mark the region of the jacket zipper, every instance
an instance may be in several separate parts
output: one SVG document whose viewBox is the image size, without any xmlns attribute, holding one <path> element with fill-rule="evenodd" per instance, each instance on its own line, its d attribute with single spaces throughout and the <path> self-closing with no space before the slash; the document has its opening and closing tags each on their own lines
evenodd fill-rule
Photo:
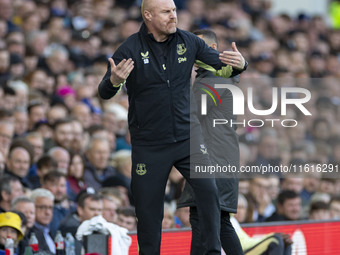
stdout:
<svg viewBox="0 0 340 255">
<path fill-rule="evenodd" d="M 174 137 L 174 142 L 177 142 L 177 137 L 175 125 L 175 116 L 173 104 L 173 99 L 172 94 L 171 87 L 169 79 L 167 79 L 167 85 L 169 90 L 170 96 L 170 104 L 172 116 L 171 119 L 172 117 L 172 122 Z"/>
</svg>

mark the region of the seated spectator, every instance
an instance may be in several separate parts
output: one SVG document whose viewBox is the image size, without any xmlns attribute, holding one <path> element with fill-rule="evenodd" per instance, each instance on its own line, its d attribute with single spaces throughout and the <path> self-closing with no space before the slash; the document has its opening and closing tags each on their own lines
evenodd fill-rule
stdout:
<svg viewBox="0 0 340 255">
<path fill-rule="evenodd" d="M 23 254 L 26 246 L 28 246 L 31 230 L 35 222 L 35 206 L 33 201 L 29 198 L 25 196 L 20 196 L 13 200 L 11 204 L 11 210 L 16 212 L 20 212 L 25 215 L 26 221 L 26 229 L 28 229 L 24 232 L 24 236 L 23 238 L 18 245 L 18 252 L 19 254 Z"/>
<path fill-rule="evenodd" d="M 282 178 L 281 186 L 282 190 L 290 190 L 294 191 L 298 194 L 300 194 L 302 192 L 303 188 L 303 183 L 304 179 L 302 174 L 292 173 L 288 173 L 283 175 L 283 180 Z"/>
<path fill-rule="evenodd" d="M 175 224 L 174 215 L 173 209 L 171 208 L 169 204 L 165 204 L 164 207 L 164 215 L 162 223 L 162 229 L 170 229 L 175 228 Z"/>
<path fill-rule="evenodd" d="M 27 108 L 29 121 L 28 119 L 28 130 L 33 130 L 34 126 L 40 121 L 44 119 L 46 119 L 46 108 L 43 103 L 42 101 L 35 100 L 31 100 L 33 101 L 30 101 L 28 106 Z"/>
<path fill-rule="evenodd" d="M 34 232 L 38 240 L 39 246 L 39 251 L 48 254 L 55 254 L 56 251 L 54 241 L 49 233 L 50 232 L 49 225 L 51 222 L 53 217 L 54 199 L 54 195 L 48 190 L 41 188 L 39 188 L 32 191 L 31 195 L 31 199 L 35 202 L 35 213 L 36 211 L 35 223 L 31 231 Z"/>
<path fill-rule="evenodd" d="M 175 225 L 176 229 L 177 228 L 191 227 L 190 220 L 190 207 L 183 207 L 181 208 L 177 208 L 174 215 Z"/>
<path fill-rule="evenodd" d="M 103 207 L 103 200 L 101 195 L 97 194 L 93 188 L 87 188 L 80 192 L 76 200 L 77 202 L 77 207 L 76 211 L 69 214 L 60 222 L 59 229 L 64 237 L 68 232 L 75 236 L 77 232 L 78 228 L 84 220 L 89 220 L 95 216 L 102 215 Z M 75 242 L 76 254 L 81 254 L 82 243 L 76 239 Z"/>
<path fill-rule="evenodd" d="M 6 212 L 10 210 L 11 208 L 11 203 L 15 198 L 20 196 L 24 194 L 23 191 L 23 187 L 19 179 L 16 177 L 9 175 L 4 175 L 0 180 L 0 212 Z"/>
<path fill-rule="evenodd" d="M 54 196 L 53 218 L 49 226 L 50 230 L 51 237 L 54 239 L 60 223 L 67 214 L 71 211 L 73 207 L 73 203 L 68 199 L 67 194 L 66 175 L 58 171 L 55 170 L 48 173 L 44 176 L 43 181 L 42 187 L 50 191 Z"/>
<path fill-rule="evenodd" d="M 32 185 L 29 181 L 27 177 L 34 154 L 33 151 L 33 147 L 26 141 L 20 141 L 22 140 L 15 142 L 11 145 L 7 160 L 6 168 L 5 173 L 14 176 L 18 178 L 24 187 L 31 189 Z"/>
<path fill-rule="evenodd" d="M 45 143 L 45 151 L 47 151 L 53 147 L 55 146 L 59 146 L 65 148 L 63 149 L 69 150 L 72 148 L 73 136 L 73 126 L 72 121 L 73 120 L 65 118 L 67 119 L 57 119 L 53 125 L 54 132 L 53 135 L 52 140 L 47 140 Z"/>
<path fill-rule="evenodd" d="M 103 197 L 103 217 L 109 222 L 116 223 L 117 221 L 117 209 L 123 206 L 123 200 L 121 195 L 121 191 L 117 188 L 111 187 L 104 187 L 106 188 L 102 188 L 99 192 Z"/>
<path fill-rule="evenodd" d="M 33 201 L 29 198 L 25 196 L 20 196 L 12 200 L 11 206 L 11 210 L 14 210 L 20 212 L 24 214 L 27 220 L 27 227 L 28 231 L 27 232 L 32 228 L 35 222 L 35 205 Z"/>
<path fill-rule="evenodd" d="M 334 219 L 339 220 L 340 218 L 340 196 L 337 196 L 332 198 L 329 204 L 330 206 L 330 215 L 332 219 Z"/>
<path fill-rule="evenodd" d="M 234 216 L 240 224 L 241 223 L 252 222 L 252 219 L 249 219 L 249 215 L 252 215 L 252 213 L 248 213 L 248 209 L 249 209 L 248 205 L 248 201 L 247 200 L 243 194 L 239 193 L 238 197 L 238 201 L 237 212 Z"/>
<path fill-rule="evenodd" d="M 274 221 L 299 220 L 301 215 L 301 199 L 299 195 L 295 191 L 289 190 L 283 190 L 278 196 L 276 212 L 275 212 L 265 221 Z"/>
<path fill-rule="evenodd" d="M 102 184 L 102 188 L 114 188 L 118 189 L 120 193 L 120 197 L 122 198 L 122 206 L 129 206 L 132 202 L 132 197 L 130 187 L 130 180 L 119 172 L 116 172 L 118 173 L 114 176 L 109 177 L 104 180 Z"/>
<path fill-rule="evenodd" d="M 331 219 L 330 212 L 329 208 L 330 208 L 329 204 L 321 201 L 317 201 L 319 202 L 312 203 L 310 206 L 309 215 L 309 219 L 314 220 L 329 220 Z"/>
<path fill-rule="evenodd" d="M 58 171 L 63 172 L 61 173 L 67 174 L 70 161 L 70 156 L 68 150 L 62 147 L 56 146 L 57 147 L 53 147 L 48 151 L 48 155 L 52 157 L 57 164 L 57 167 Z"/>
<path fill-rule="evenodd" d="M 36 132 L 30 132 L 25 135 L 25 139 L 32 145 L 34 152 L 33 164 L 32 165 L 29 171 L 29 176 L 36 176 L 37 174 L 37 161 L 43 156 L 44 150 L 44 139 L 42 135 L 40 133 Z"/>
<path fill-rule="evenodd" d="M 72 147 L 71 151 L 77 153 L 83 153 L 85 150 L 85 145 L 87 144 L 88 140 L 88 133 L 84 131 L 84 129 L 80 121 L 76 119 L 75 118 L 72 122 L 73 128 L 73 138 Z"/>
<path fill-rule="evenodd" d="M 274 255 L 286 255 L 291 254 L 291 244 L 293 243 L 289 236 L 289 235 L 281 233 L 270 233 L 262 237 L 258 238 L 250 237 L 241 227 L 235 217 L 231 217 L 230 220 L 239 238 L 241 243 L 242 249 L 245 255 L 255 255 L 259 254 Z M 221 253 L 224 254 L 226 253 Z"/>
<path fill-rule="evenodd" d="M 6 238 L 9 237 L 13 239 L 15 246 L 17 246 L 18 242 L 22 239 L 24 235 L 21 229 L 21 219 L 18 214 L 11 212 L 3 212 L 5 213 L 0 213 L 0 253 L 1 255 L 5 255 L 5 246 Z M 7 255 L 7 251 L 6 254 Z"/>
<path fill-rule="evenodd" d="M 307 173 L 304 173 L 303 184 L 303 189 L 301 193 L 302 203 L 304 207 L 305 207 L 309 206 L 311 197 L 317 190 L 319 186 L 321 174 L 316 172 L 311 172 L 311 171 Z"/>
<path fill-rule="evenodd" d="M 103 196 L 103 211 L 102 215 L 104 219 L 108 222 L 114 223 L 117 222 L 117 211 L 118 207 L 114 199 L 110 196 Z"/>
<path fill-rule="evenodd" d="M 116 224 L 127 229 L 129 230 L 127 231 L 136 231 L 137 229 L 137 223 L 135 211 L 135 208 L 131 206 L 126 207 L 120 208 L 117 211 L 117 220 Z"/>
<path fill-rule="evenodd" d="M 32 189 L 40 188 L 42 183 L 43 183 L 43 179 L 45 175 L 54 169 L 57 169 L 58 164 L 57 163 L 51 156 L 47 155 L 43 155 L 37 162 L 37 175 L 35 176 L 29 176 L 28 178 L 32 185 Z"/>
<path fill-rule="evenodd" d="M 18 254 L 24 254 L 25 250 L 25 249 L 29 244 L 29 237 L 28 239 L 29 231 L 30 231 L 27 226 L 27 220 L 26 216 L 22 212 L 15 210 L 11 210 L 11 212 L 15 213 L 20 217 L 21 221 L 21 230 L 23 234 L 24 235 L 22 239 L 18 242 L 16 251 L 17 251 Z"/>
<path fill-rule="evenodd" d="M 96 193 L 93 188 L 87 188 L 79 193 L 77 199 L 77 207 L 76 211 L 69 214 L 60 222 L 59 229 L 65 237 L 67 232 L 69 232 L 74 236 L 75 236 L 77 229 L 82 222 L 90 219 L 95 216 L 102 215 L 103 205 L 102 196 Z"/>
<path fill-rule="evenodd" d="M 252 214 L 252 220 L 255 222 L 262 222 L 264 221 L 275 212 L 275 207 L 272 202 L 268 191 L 270 187 L 270 180 L 260 175 L 256 175 L 250 180 L 249 191 L 247 198 L 248 200 L 248 205 L 251 209 L 253 213 Z"/>
<path fill-rule="evenodd" d="M 109 158 L 110 154 L 110 147 L 109 142 L 105 139 L 101 137 L 92 137 L 89 142 L 87 149 L 85 153 L 86 157 L 84 176 L 85 183 L 88 187 L 92 187 L 98 191 L 102 186 L 102 182 L 108 177 L 117 175 L 117 171 L 113 168 L 108 165 Z"/>
<path fill-rule="evenodd" d="M 87 187 L 84 181 L 84 160 L 81 154 L 77 153 L 71 153 L 70 156 L 70 164 L 69 164 L 67 180 L 68 184 L 68 194 L 69 198 L 73 201 L 75 201 L 77 195 L 81 190 L 86 188 Z"/>
<path fill-rule="evenodd" d="M 336 190 L 336 185 L 337 179 L 333 178 L 329 178 L 323 177 L 322 179 L 321 177 L 320 184 L 318 190 L 319 192 L 329 194 L 331 196 L 332 196 L 336 195 L 337 189 Z"/>
</svg>

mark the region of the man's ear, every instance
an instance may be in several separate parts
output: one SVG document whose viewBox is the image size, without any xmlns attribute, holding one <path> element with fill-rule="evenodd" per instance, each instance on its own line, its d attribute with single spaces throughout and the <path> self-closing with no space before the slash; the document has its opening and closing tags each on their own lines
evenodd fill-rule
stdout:
<svg viewBox="0 0 340 255">
<path fill-rule="evenodd" d="M 215 50 L 217 50 L 217 44 L 215 43 L 213 43 L 209 46 Z"/>
<path fill-rule="evenodd" d="M 76 211 L 77 209 L 77 214 L 81 217 L 83 214 L 83 208 L 79 206 L 78 205 Z"/>
<path fill-rule="evenodd" d="M 9 201 L 10 197 L 10 193 L 9 195 L 4 189 L 2 192 L 1 190 L 1 194 L 2 200 L 7 201 Z"/>
<path fill-rule="evenodd" d="M 152 17 L 152 15 L 150 11 L 146 10 L 144 10 L 144 16 L 147 21 L 151 21 Z"/>
</svg>

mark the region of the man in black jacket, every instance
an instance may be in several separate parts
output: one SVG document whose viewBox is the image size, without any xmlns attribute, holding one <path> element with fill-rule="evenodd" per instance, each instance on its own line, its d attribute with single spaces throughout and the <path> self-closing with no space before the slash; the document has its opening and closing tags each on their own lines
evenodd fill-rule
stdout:
<svg viewBox="0 0 340 255">
<path fill-rule="evenodd" d="M 99 93 L 102 98 L 108 99 L 115 95 L 125 82 L 129 99 L 129 128 L 131 136 L 132 150 L 132 180 L 131 185 L 138 222 L 137 229 L 139 253 L 149 255 L 160 254 L 161 228 L 163 214 L 165 186 L 172 166 L 176 167 L 191 185 L 195 193 L 201 228 L 204 232 L 209 233 L 202 242 L 205 254 L 220 254 L 219 221 L 220 213 L 216 185 L 213 179 L 200 178 L 190 179 L 190 164 L 210 165 L 208 155 L 203 153 L 200 146 L 204 146 L 199 123 L 197 117 L 192 120 L 195 124 L 190 130 L 190 75 L 195 60 L 199 60 L 215 69 L 216 74 L 228 77 L 242 72 L 245 62 L 241 54 L 233 52 L 225 52 L 221 54 L 207 46 L 204 41 L 192 34 L 176 28 L 177 22 L 176 7 L 173 0 L 144 0 L 142 6 L 143 23 L 139 32 L 129 37 L 117 50 L 109 62 L 108 69 L 99 86 Z M 190 146 L 190 140 L 196 144 Z"/>
<path fill-rule="evenodd" d="M 202 129 L 203 134 L 208 150 L 212 165 L 229 166 L 239 170 L 239 155 L 238 136 L 234 127 L 225 124 L 213 126 L 214 119 L 225 119 L 229 122 L 236 121 L 236 115 L 233 115 L 233 98 L 231 92 L 226 88 L 214 90 L 214 84 L 232 84 L 239 81 L 239 77 L 237 76 L 231 79 L 227 79 L 214 76 L 211 71 L 200 68 L 196 70 L 197 74 L 193 87 L 194 96 L 198 106 L 201 105 L 202 94 L 206 94 L 206 91 L 211 89 L 217 93 L 222 104 L 215 106 L 213 100 L 207 100 L 207 115 L 198 114 Z M 227 173 L 221 178 L 216 178 L 216 183 L 219 193 L 221 212 L 221 228 L 220 233 L 221 243 L 224 250 L 228 255 L 236 255 L 243 254 L 242 248 L 238 237 L 230 221 L 229 213 L 236 213 L 238 196 L 238 179 L 236 173 Z M 178 207 L 190 206 L 190 219 L 192 231 L 191 254 L 196 255 L 202 254 L 201 239 L 202 232 L 200 231 L 199 220 L 195 200 L 190 187 L 187 184 L 178 202 Z M 217 50 L 218 42 L 216 34 L 211 30 L 204 29 L 193 32 L 199 37 L 203 39 L 213 49 Z M 236 52 L 236 45 L 233 43 L 232 46 Z"/>
</svg>

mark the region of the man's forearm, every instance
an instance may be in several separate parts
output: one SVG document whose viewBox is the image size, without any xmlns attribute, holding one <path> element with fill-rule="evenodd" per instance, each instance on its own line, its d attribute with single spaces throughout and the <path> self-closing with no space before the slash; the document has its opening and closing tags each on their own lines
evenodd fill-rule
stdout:
<svg viewBox="0 0 340 255">
<path fill-rule="evenodd" d="M 104 77 L 104 78 L 101 82 L 98 87 L 98 92 L 101 98 L 104 99 L 109 99 L 113 97 L 113 96 L 117 94 L 117 92 L 121 89 L 121 85 L 116 87 L 112 84 L 109 77 Z"/>
</svg>

